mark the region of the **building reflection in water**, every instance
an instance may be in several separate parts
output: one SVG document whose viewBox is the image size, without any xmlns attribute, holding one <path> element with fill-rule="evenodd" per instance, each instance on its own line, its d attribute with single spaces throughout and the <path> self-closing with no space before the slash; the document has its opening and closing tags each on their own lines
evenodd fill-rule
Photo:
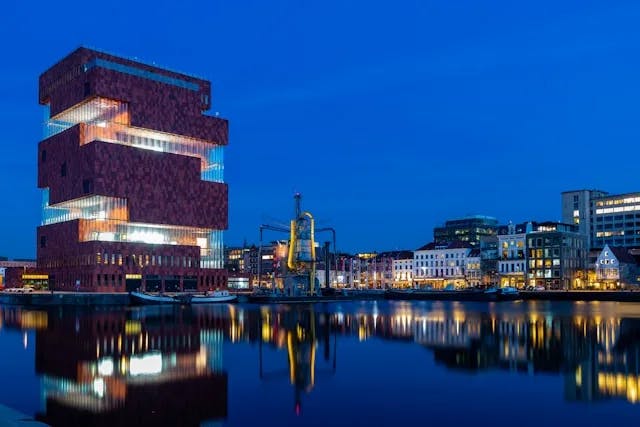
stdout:
<svg viewBox="0 0 640 427">
<path fill-rule="evenodd" d="M 222 356 L 223 330 L 228 323 L 220 313 L 172 309 L 167 310 L 84 312 L 57 314 L 53 312 L 2 309 L 5 327 L 36 329 L 35 369 L 42 380 L 42 411 L 36 418 L 50 425 L 82 425 L 103 426 L 126 425 L 174 425 L 197 426 L 206 421 L 224 419 L 227 415 L 227 374 L 223 371 Z"/>
<path fill-rule="evenodd" d="M 431 351 L 436 362 L 450 369 L 478 372 L 491 369 L 524 374 L 553 373 L 563 375 L 565 382 L 565 399 L 591 401 L 613 398 L 623 399 L 636 404 L 640 391 L 640 319 L 619 317 L 617 311 L 610 315 L 582 313 L 569 304 L 570 314 L 558 315 L 550 311 L 539 311 L 536 302 L 510 311 L 491 311 L 501 306 L 493 304 L 487 312 L 471 310 L 461 303 L 438 303 L 425 307 L 408 303 L 392 303 L 380 312 L 375 304 L 360 312 L 335 310 L 329 314 L 317 311 L 311 307 L 293 308 L 261 307 L 259 319 L 255 319 L 256 311 L 245 311 L 244 324 L 260 324 L 260 341 L 287 350 L 291 383 L 294 387 L 296 410 L 300 410 L 300 395 L 302 391 L 310 392 L 315 384 L 315 356 L 318 344 L 324 341 L 325 359 L 332 359 L 335 372 L 336 335 L 352 336 L 362 342 L 372 338 L 412 342 Z M 260 355 L 260 375 L 265 376 Z M 247 335 L 240 339 L 253 340 L 255 336 Z"/>
<path fill-rule="evenodd" d="M 39 419 L 54 425 L 116 425 L 125 424 L 152 425 L 199 425 L 207 420 L 224 420 L 227 416 L 227 381 L 222 354 L 222 343 L 258 343 L 259 376 L 262 381 L 285 378 L 292 386 L 294 411 L 301 413 L 303 396 L 322 386 L 322 375 L 336 375 L 336 357 L 339 340 L 365 341 L 370 340 L 403 341 L 424 347 L 441 367 L 473 373 L 492 370 L 523 374 L 554 373 L 563 377 L 565 400 L 594 401 L 615 398 L 637 403 L 640 391 L 640 318 L 635 318 L 635 306 L 620 304 L 608 306 L 609 312 L 594 304 L 555 304 L 545 303 L 485 304 L 372 302 L 367 304 L 267 306 L 225 305 L 204 307 L 130 310 L 75 314 L 3 308 L 0 325 L 5 328 L 36 329 L 36 371 L 42 378 L 43 407 Z M 263 360 L 264 348 L 275 350 L 288 365 L 286 370 L 276 370 Z M 255 369 L 250 360 L 237 360 L 240 369 Z M 406 361 L 419 368 L 422 360 Z"/>
</svg>

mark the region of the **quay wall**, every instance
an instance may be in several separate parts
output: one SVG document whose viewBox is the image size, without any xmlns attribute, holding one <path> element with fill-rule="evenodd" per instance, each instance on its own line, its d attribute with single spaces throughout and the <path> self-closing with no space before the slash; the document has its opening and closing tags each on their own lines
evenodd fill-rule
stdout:
<svg viewBox="0 0 640 427">
<path fill-rule="evenodd" d="M 130 298 L 128 293 L 91 293 L 57 292 L 53 293 L 45 292 L 35 292 L 33 293 L 0 293 L 0 304 L 11 305 L 42 306 L 125 306 L 130 304 Z"/>
<path fill-rule="evenodd" d="M 307 297 L 290 297 L 258 296 L 242 294 L 238 296 L 238 303 L 307 303 L 364 300 L 421 300 L 450 301 L 491 301 L 482 293 L 472 294 L 464 292 L 431 291 L 425 292 L 395 292 L 357 293 Z M 11 293 L 3 292 L 0 295 L 0 305 L 48 306 L 127 306 L 131 304 L 130 294 L 125 293 L 55 292 Z M 640 291 L 522 291 L 516 299 L 523 300 L 552 301 L 599 301 L 640 302 Z"/>
<path fill-rule="evenodd" d="M 517 297 L 511 297 L 507 300 L 558 301 L 603 301 L 626 302 L 640 302 L 640 291 L 521 291 Z M 447 291 L 416 291 L 412 292 L 392 291 L 386 293 L 386 298 L 392 300 L 423 300 L 446 301 L 501 301 L 494 295 L 490 296 L 481 292 Z"/>
</svg>

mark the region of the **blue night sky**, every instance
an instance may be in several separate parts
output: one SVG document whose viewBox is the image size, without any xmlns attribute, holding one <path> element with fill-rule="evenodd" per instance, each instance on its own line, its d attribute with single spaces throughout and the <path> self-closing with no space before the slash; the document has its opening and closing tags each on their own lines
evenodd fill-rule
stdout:
<svg viewBox="0 0 640 427">
<path fill-rule="evenodd" d="M 291 215 L 293 191 L 303 192 L 303 207 L 313 213 L 320 225 L 337 228 L 338 249 L 346 251 L 413 249 L 431 240 L 433 227 L 449 218 L 472 214 L 495 215 L 500 221 L 559 220 L 561 190 L 596 187 L 613 192 L 640 191 L 637 178 L 640 87 L 640 1 L 611 2 L 541 0 L 527 3 L 510 1 L 348 1 L 344 0 L 188 1 L 31 2 L 4 0 L 0 23 L 0 38 L 4 40 L 0 85 L 0 123 L 4 133 L 0 147 L 0 255 L 35 258 L 35 228 L 40 218 L 40 192 L 36 187 L 36 152 L 43 114 L 37 102 L 37 78 L 40 73 L 81 44 L 207 78 L 213 82 L 213 109 L 230 120 L 230 144 L 226 152 L 226 179 L 230 187 L 230 226 L 225 243 L 257 242 L 260 222 L 287 221 Z"/>
</svg>

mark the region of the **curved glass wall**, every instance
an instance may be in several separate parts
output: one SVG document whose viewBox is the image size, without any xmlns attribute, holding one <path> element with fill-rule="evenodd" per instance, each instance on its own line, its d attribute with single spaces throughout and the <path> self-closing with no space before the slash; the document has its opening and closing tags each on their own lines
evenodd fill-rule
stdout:
<svg viewBox="0 0 640 427">
<path fill-rule="evenodd" d="M 200 246 L 205 249 L 208 249 L 207 239 L 210 230 L 198 228 L 140 223 L 133 223 L 124 221 L 112 220 L 90 219 L 88 220 L 80 220 L 79 241 L 131 242 L 153 244 L 195 246 Z"/>
<path fill-rule="evenodd" d="M 128 104 L 104 98 L 94 98 L 90 100 L 63 112 L 53 117 L 49 117 L 49 107 L 45 106 L 44 138 L 50 137 L 80 123 L 85 124 L 81 130 L 81 145 L 87 144 L 97 140 L 124 145 L 147 150 L 177 154 L 199 158 L 201 162 L 201 179 L 205 181 L 218 182 L 224 182 L 224 169 L 223 146 L 200 139 L 140 128 L 130 126 Z"/>
<path fill-rule="evenodd" d="M 115 220 L 93 219 L 81 219 L 79 226 L 79 241 L 84 242 L 88 241 L 121 242 L 170 245 L 191 246 L 200 246 L 200 268 L 223 268 L 223 231 L 188 227 L 152 224 L 136 223 Z"/>
<path fill-rule="evenodd" d="M 46 225 L 79 219 L 113 220 L 128 221 L 128 216 L 127 201 L 123 198 L 118 198 L 102 196 L 93 196 L 76 199 L 53 205 L 49 205 L 49 188 L 43 190 L 42 213 L 42 225 Z"/>
<path fill-rule="evenodd" d="M 223 232 L 220 230 L 211 230 L 208 235 L 208 247 L 206 251 L 202 251 L 200 264 L 201 268 L 206 268 L 219 269 L 223 268 L 224 253 L 223 252 Z"/>
<path fill-rule="evenodd" d="M 44 107 L 44 122 L 43 137 L 48 138 L 61 132 L 79 123 L 92 124 L 99 126 L 106 126 L 107 123 L 114 123 L 128 126 L 129 122 L 128 104 L 103 98 L 94 98 L 67 110 L 53 117 L 50 117 L 50 108 L 48 105 Z"/>
</svg>

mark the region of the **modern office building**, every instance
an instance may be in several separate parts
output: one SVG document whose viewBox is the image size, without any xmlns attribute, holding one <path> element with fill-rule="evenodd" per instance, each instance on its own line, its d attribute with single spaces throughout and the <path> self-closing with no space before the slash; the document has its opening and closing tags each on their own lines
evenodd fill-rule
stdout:
<svg viewBox="0 0 640 427">
<path fill-rule="evenodd" d="M 593 230 L 592 237 L 593 247 L 602 248 L 606 245 L 628 247 L 636 247 L 640 246 L 640 193 L 628 193 L 620 195 L 609 195 L 598 198 L 593 201 Z"/>
<path fill-rule="evenodd" d="M 562 203 L 562 222 L 579 225 L 580 231 L 587 234 L 589 248 L 597 248 L 602 249 L 605 245 L 621 247 L 640 247 L 640 193 L 629 193 L 617 195 L 613 195 L 597 190 L 580 190 L 561 193 Z"/>
<path fill-rule="evenodd" d="M 561 289 L 565 290 L 586 287 L 587 281 L 586 273 L 587 251 L 586 235 L 580 233 L 577 225 L 552 222 L 544 222 L 536 224 L 532 231 L 526 233 L 527 263 L 527 278 L 529 286 L 542 286 L 546 289 Z"/>
<path fill-rule="evenodd" d="M 593 220 L 594 216 L 593 203 L 595 199 L 607 196 L 608 193 L 600 190 L 590 189 L 566 191 L 561 193 L 561 209 L 562 217 L 561 219 L 563 223 L 576 225 L 581 233 L 587 235 L 587 244 L 589 248 L 594 247 L 593 236 L 595 233 Z"/>
<path fill-rule="evenodd" d="M 498 272 L 498 241 L 497 234 L 493 236 L 483 236 L 480 240 L 479 248 L 480 248 L 481 263 L 482 285 L 485 286 L 495 286 L 499 283 Z"/>
<path fill-rule="evenodd" d="M 228 141 L 228 121 L 203 114 L 211 106 L 211 89 L 208 81 L 85 48 L 79 48 L 43 73 L 39 80 L 39 101 L 46 111 L 44 140 L 40 142 L 38 152 L 38 186 L 43 192 L 43 218 L 37 233 L 38 268 L 49 274 L 49 288 L 55 290 L 101 291 L 123 291 L 141 287 L 151 290 L 207 289 L 226 286 L 226 273 L 223 267 L 222 231 L 227 228 L 228 189 L 223 180 L 223 149 Z"/>
<path fill-rule="evenodd" d="M 465 242 L 474 247 L 479 246 L 482 236 L 494 236 L 498 227 L 498 223 L 497 219 L 492 217 L 479 215 L 475 215 L 467 217 L 456 219 L 446 221 L 444 226 L 434 228 L 434 240 L 436 244 L 441 245 L 456 242 Z"/>
</svg>

